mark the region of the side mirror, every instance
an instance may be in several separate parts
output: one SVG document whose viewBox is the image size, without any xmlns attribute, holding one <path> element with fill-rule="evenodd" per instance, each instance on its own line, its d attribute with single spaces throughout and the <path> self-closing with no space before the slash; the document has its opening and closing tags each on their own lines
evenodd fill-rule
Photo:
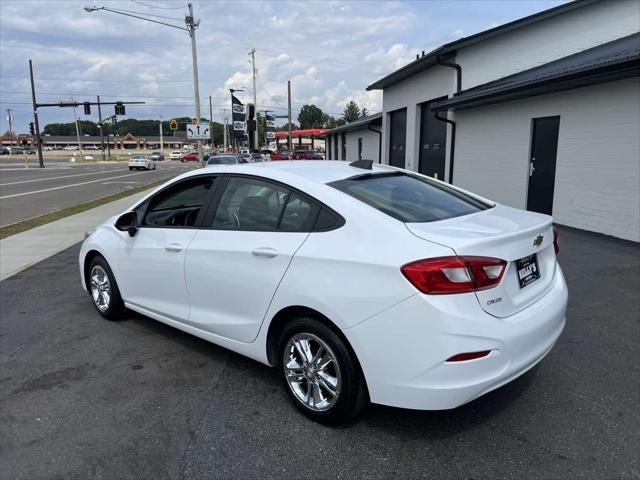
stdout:
<svg viewBox="0 0 640 480">
<path fill-rule="evenodd" d="M 121 231 L 127 231 L 130 237 L 135 236 L 137 229 L 137 215 L 135 211 L 131 211 L 121 215 L 115 222 L 115 228 Z"/>
</svg>

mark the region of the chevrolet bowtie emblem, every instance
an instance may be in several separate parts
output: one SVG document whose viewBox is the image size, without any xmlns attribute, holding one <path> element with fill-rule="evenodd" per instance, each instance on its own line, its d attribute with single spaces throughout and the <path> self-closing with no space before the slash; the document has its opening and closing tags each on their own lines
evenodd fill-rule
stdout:
<svg viewBox="0 0 640 480">
<path fill-rule="evenodd" d="M 544 238 L 543 235 L 537 235 L 533 240 L 533 245 L 537 247 L 539 247 L 542 243 Z"/>
</svg>

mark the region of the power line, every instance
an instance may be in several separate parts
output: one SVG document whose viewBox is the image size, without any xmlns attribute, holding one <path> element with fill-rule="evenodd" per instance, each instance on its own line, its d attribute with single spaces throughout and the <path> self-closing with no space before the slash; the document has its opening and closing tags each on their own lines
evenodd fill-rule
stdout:
<svg viewBox="0 0 640 480">
<path fill-rule="evenodd" d="M 174 10 L 183 9 L 184 7 L 185 6 L 171 7 L 164 7 L 146 4 L 137 0 L 130 0 L 134 3 L 149 8 L 163 10 Z"/>
<path fill-rule="evenodd" d="M 112 8 L 111 10 L 117 11 L 118 12 L 122 12 L 140 15 L 144 15 L 146 16 L 160 18 L 177 21 L 183 21 L 183 19 L 182 18 L 170 17 L 159 15 L 152 14 L 144 12 L 133 11 L 122 9 L 116 9 Z"/>
</svg>

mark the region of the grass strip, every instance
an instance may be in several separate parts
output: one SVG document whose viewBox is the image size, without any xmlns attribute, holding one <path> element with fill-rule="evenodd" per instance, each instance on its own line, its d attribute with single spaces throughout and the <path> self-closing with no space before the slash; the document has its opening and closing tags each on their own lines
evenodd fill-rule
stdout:
<svg viewBox="0 0 640 480">
<path fill-rule="evenodd" d="M 12 224 L 0 227 L 0 239 L 2 239 L 66 217 L 86 211 L 91 209 L 155 187 L 165 183 L 168 179 L 164 179 L 113 194 L 59 210 L 48 213 Z"/>
</svg>

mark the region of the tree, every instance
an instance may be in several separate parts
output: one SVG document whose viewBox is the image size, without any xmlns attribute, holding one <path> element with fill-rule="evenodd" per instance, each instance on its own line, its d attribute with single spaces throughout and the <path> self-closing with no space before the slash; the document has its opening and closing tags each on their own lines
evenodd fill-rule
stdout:
<svg viewBox="0 0 640 480">
<path fill-rule="evenodd" d="M 342 115 L 342 119 L 347 123 L 352 122 L 360 118 L 361 114 L 359 106 L 352 99 L 346 105 Z"/>
<path fill-rule="evenodd" d="M 302 106 L 301 110 L 298 116 L 298 120 L 301 129 L 321 128 L 324 123 L 326 115 L 324 113 L 320 108 L 312 104 L 308 104 Z"/>
<path fill-rule="evenodd" d="M 363 107 L 361 111 L 361 117 L 365 117 L 369 115 L 369 113 L 366 107 Z"/>
<path fill-rule="evenodd" d="M 324 122 L 324 128 L 331 129 L 344 125 L 346 123 L 344 119 L 340 118 L 336 119 L 335 117 L 327 115 Z"/>
<path fill-rule="evenodd" d="M 288 131 L 288 123 L 287 123 L 282 126 L 277 128 L 276 130 L 279 131 Z M 300 128 L 294 123 L 292 123 L 292 130 L 296 130 Z"/>
</svg>

